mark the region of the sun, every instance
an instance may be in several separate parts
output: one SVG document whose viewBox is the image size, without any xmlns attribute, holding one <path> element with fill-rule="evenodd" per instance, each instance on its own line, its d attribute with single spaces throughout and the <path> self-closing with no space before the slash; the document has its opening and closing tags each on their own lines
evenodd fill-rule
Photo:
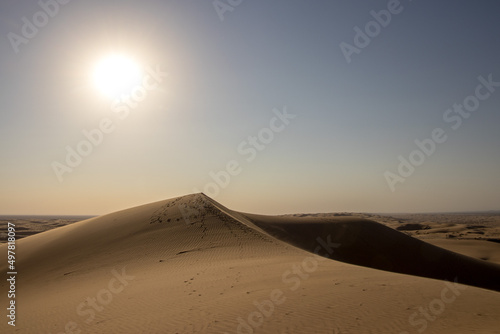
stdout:
<svg viewBox="0 0 500 334">
<path fill-rule="evenodd" d="M 133 88 L 141 83 L 142 71 L 138 63 L 128 56 L 121 54 L 112 54 L 101 59 L 94 68 L 92 76 L 93 83 L 96 89 L 103 95 L 109 98 L 115 98 L 120 96 L 123 94 L 130 94 Z"/>
</svg>

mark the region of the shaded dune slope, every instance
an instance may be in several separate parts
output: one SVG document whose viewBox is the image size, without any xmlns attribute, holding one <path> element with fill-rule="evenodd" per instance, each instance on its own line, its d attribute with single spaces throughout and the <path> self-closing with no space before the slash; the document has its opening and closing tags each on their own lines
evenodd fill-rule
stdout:
<svg viewBox="0 0 500 334">
<path fill-rule="evenodd" d="M 443 280 L 455 281 L 460 283 L 492 290 L 500 291 L 500 265 L 494 263 L 473 258 L 438 247 L 409 236 L 373 221 L 347 217 L 335 219 L 315 218 L 296 218 L 292 220 L 288 218 L 261 216 L 252 214 L 245 214 L 245 216 L 270 234 L 293 245 L 312 252 L 318 247 L 318 237 L 335 244 L 334 251 L 329 257 L 336 260 L 362 266 L 394 272 Z"/>
</svg>

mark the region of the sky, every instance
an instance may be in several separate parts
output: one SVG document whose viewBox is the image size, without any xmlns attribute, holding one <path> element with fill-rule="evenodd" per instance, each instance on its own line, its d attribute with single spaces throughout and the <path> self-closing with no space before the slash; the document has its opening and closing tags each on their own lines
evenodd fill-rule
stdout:
<svg viewBox="0 0 500 334">
<path fill-rule="evenodd" d="M 500 210 L 500 130 L 500 5 L 497 1 L 427 0 L 354 1 L 252 0 L 165 0 L 159 1 L 102 0 L 3 0 L 0 6 L 0 204 L 0 214 L 101 214 L 201 191 L 233 210 L 266 214 L 309 212 L 434 212 Z M 110 55 L 118 54 L 134 62 L 141 71 L 137 81 L 124 85 L 128 67 L 118 68 L 111 78 L 124 84 L 120 95 L 105 96 L 93 80 L 97 64 Z"/>
</svg>

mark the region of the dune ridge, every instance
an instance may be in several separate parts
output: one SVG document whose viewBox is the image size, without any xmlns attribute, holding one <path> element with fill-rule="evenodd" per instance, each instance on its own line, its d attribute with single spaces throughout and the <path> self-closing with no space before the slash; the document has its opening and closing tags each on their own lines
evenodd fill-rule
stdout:
<svg viewBox="0 0 500 334">
<path fill-rule="evenodd" d="M 194 194 L 140 206 L 90 219 L 21 239 L 17 242 L 19 279 L 17 327 L 12 329 L 2 322 L 0 330 L 7 333 L 114 333 L 385 333 L 415 332 L 425 326 L 428 333 L 452 333 L 455 326 L 480 330 L 484 333 L 495 333 L 499 323 L 500 300 L 498 292 L 499 265 L 474 259 L 427 244 L 369 220 L 341 217 L 331 219 L 302 217 L 292 218 L 264 216 L 233 211 L 202 194 Z M 422 316 L 412 323 L 408 319 L 421 306 L 427 305 L 442 294 L 443 289 L 456 292 L 456 302 L 448 304 L 438 320 L 427 320 Z M 6 272 L 6 245 L 0 245 L 1 269 Z M 417 276 L 452 280 L 480 288 L 447 283 Z M 0 285 L 2 293 L 6 291 L 7 285 L 4 280 Z"/>
<path fill-rule="evenodd" d="M 199 194 L 200 198 L 217 208 L 223 213 L 248 226 L 253 229 L 260 229 L 266 233 L 290 244 L 313 253 L 318 246 L 318 239 L 335 244 L 335 251 L 326 255 L 330 258 L 352 264 L 399 273 L 451 281 L 496 291 L 500 291 L 500 265 L 490 262 L 480 260 L 450 251 L 406 235 L 371 220 L 353 217 L 337 217 L 323 218 L 301 217 L 274 217 L 236 212 L 225 207 L 203 194 Z"/>
</svg>

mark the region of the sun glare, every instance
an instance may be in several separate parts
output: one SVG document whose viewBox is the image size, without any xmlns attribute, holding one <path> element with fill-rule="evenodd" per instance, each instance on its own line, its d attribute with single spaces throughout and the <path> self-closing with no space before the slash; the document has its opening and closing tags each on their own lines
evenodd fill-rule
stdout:
<svg viewBox="0 0 500 334">
<path fill-rule="evenodd" d="M 135 86 L 141 83 L 142 72 L 140 66 L 132 59 L 126 56 L 118 54 L 114 54 L 104 58 L 95 66 L 92 79 L 95 86 L 98 91 L 105 96 L 111 98 L 115 98 L 123 94 L 129 94 Z"/>
</svg>

